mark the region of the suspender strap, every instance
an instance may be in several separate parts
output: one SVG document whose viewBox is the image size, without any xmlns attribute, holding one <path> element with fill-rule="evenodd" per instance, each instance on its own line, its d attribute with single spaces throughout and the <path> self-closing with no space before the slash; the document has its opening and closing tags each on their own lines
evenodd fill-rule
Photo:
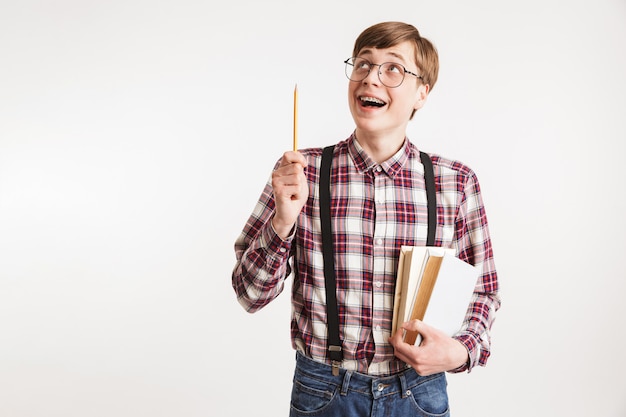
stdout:
<svg viewBox="0 0 626 417">
<path fill-rule="evenodd" d="M 327 343 L 332 366 L 332 371 L 334 375 L 338 375 L 339 367 L 343 359 L 342 345 L 339 334 L 339 316 L 337 307 L 335 267 L 334 258 L 334 249 L 331 226 L 330 205 L 330 178 L 334 146 L 325 147 L 322 154 L 319 189 L 320 197 L 320 210 L 322 237 L 322 249 L 325 281 L 328 334 L 328 339 Z"/>
<path fill-rule="evenodd" d="M 320 198 L 320 212 L 322 236 L 322 249 L 324 268 L 328 330 L 328 353 L 331 360 L 333 374 L 338 375 L 340 366 L 343 359 L 342 343 L 339 334 L 339 318 L 336 294 L 336 284 L 333 241 L 332 236 L 330 208 L 330 179 L 334 146 L 328 146 L 323 149 L 321 164 L 319 188 Z M 425 152 L 420 152 L 420 158 L 423 165 L 427 197 L 428 223 L 427 246 L 434 246 L 437 220 L 436 199 L 436 192 L 433 166 L 430 158 Z"/>
<path fill-rule="evenodd" d="M 435 242 L 435 236 L 437 220 L 436 195 L 436 191 L 434 179 L 434 172 L 432 162 L 428 154 L 420 151 L 420 157 L 421 161 L 424 166 L 424 173 L 427 197 L 428 225 L 427 246 L 434 246 Z"/>
</svg>

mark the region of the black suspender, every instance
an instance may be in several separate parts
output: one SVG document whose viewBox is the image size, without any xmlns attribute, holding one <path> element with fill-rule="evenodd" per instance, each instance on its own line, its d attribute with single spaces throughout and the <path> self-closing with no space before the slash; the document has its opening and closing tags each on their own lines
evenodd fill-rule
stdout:
<svg viewBox="0 0 626 417">
<path fill-rule="evenodd" d="M 424 166 L 424 174 L 427 197 L 428 230 L 426 246 L 434 246 L 437 220 L 436 197 L 436 193 L 434 177 L 434 172 L 431 159 L 426 153 L 420 151 L 420 157 L 421 161 Z"/>
<path fill-rule="evenodd" d="M 320 198 L 320 209 L 322 240 L 322 248 L 326 293 L 326 302 L 328 329 L 328 353 L 331 361 L 333 375 L 338 375 L 340 366 L 343 359 L 342 343 L 339 334 L 339 318 L 336 295 L 336 283 L 330 209 L 330 179 L 334 146 L 328 146 L 323 149 L 321 164 L 319 188 Z M 427 246 L 434 246 L 437 217 L 436 206 L 436 193 L 433 168 L 431 158 L 425 153 L 420 151 L 420 158 L 424 168 L 424 174 L 426 186 L 428 214 L 428 225 Z"/>
<path fill-rule="evenodd" d="M 331 360 L 333 375 L 338 375 L 340 366 L 343 358 L 342 345 L 339 334 L 339 317 L 337 309 L 335 269 L 334 264 L 334 252 L 331 225 L 330 206 L 330 178 L 334 146 L 324 148 L 322 156 L 320 178 L 320 210 L 322 237 L 322 248 L 325 280 L 328 335 L 327 346 L 328 344 L 328 353 Z"/>
</svg>

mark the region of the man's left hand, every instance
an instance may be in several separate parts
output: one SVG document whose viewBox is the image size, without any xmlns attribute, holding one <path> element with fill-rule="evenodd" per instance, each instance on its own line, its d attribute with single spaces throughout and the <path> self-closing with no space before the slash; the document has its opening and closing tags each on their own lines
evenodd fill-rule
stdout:
<svg viewBox="0 0 626 417">
<path fill-rule="evenodd" d="M 394 346 L 395 352 L 395 356 L 402 360 L 413 367 L 419 375 L 424 376 L 452 370 L 458 368 L 466 363 L 468 359 L 468 352 L 464 345 L 460 342 L 450 337 L 443 332 L 430 326 L 419 320 L 413 320 L 409 322 L 403 323 L 402 328 L 411 331 L 417 331 L 422 337 L 422 341 L 419 346 L 407 344 L 403 340 L 403 330 L 399 329 L 388 341 Z"/>
</svg>

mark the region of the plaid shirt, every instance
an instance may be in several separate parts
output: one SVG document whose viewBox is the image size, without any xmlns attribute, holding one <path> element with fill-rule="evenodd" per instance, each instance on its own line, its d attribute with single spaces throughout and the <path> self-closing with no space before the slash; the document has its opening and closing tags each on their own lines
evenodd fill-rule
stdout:
<svg viewBox="0 0 626 417">
<path fill-rule="evenodd" d="M 335 146 L 331 177 L 331 214 L 334 245 L 340 332 L 344 355 L 343 367 L 371 375 L 388 375 L 404 369 L 407 365 L 394 356 L 393 348 L 388 341 L 391 331 L 394 293 L 399 253 L 402 245 L 424 246 L 427 238 L 427 205 L 423 166 L 420 161 L 418 149 L 406 139 L 402 148 L 389 160 L 378 165 L 368 157 L 352 135 Z M 270 181 L 266 186 L 235 247 L 237 262 L 233 271 L 232 284 L 241 305 L 251 313 L 266 305 L 282 292 L 284 281 L 293 272 L 291 335 L 293 347 L 316 361 L 331 363 L 327 356 L 327 328 L 318 187 L 322 148 L 300 150 L 308 162 L 306 173 L 309 183 L 309 196 L 291 236 L 284 241 L 276 234 L 270 222 L 275 208 Z M 468 370 L 477 364 L 484 366 L 490 353 L 490 329 L 500 303 L 497 278 L 485 212 L 476 175 L 465 165 L 432 154 L 437 194 L 437 225 L 435 245 L 455 248 L 459 258 L 482 269 L 463 327 L 455 336 L 469 350 L 469 363 L 456 371 Z"/>
</svg>

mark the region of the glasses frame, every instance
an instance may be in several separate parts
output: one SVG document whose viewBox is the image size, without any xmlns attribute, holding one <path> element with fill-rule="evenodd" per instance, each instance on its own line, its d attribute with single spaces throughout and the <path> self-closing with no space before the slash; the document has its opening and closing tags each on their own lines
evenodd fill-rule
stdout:
<svg viewBox="0 0 626 417">
<path fill-rule="evenodd" d="M 358 57 L 350 57 L 344 61 L 344 64 L 352 66 L 354 69 L 354 60 L 359 59 L 364 61 L 369 64 L 369 69 L 367 73 L 362 79 L 358 80 L 354 80 L 348 75 L 348 71 L 346 71 L 346 77 L 352 82 L 360 82 L 367 78 L 371 71 L 374 66 L 378 66 L 377 74 L 380 82 L 384 85 L 389 88 L 395 88 L 399 87 L 403 83 L 407 73 L 414 76 L 419 79 L 423 81 L 423 77 L 415 73 L 408 70 L 403 65 L 396 62 L 384 62 L 380 64 L 375 64 L 364 58 Z M 390 86 L 386 84 L 381 78 L 381 67 L 387 64 L 391 64 L 399 67 L 403 69 L 404 71 L 403 77 L 399 84 L 395 86 Z"/>
</svg>

